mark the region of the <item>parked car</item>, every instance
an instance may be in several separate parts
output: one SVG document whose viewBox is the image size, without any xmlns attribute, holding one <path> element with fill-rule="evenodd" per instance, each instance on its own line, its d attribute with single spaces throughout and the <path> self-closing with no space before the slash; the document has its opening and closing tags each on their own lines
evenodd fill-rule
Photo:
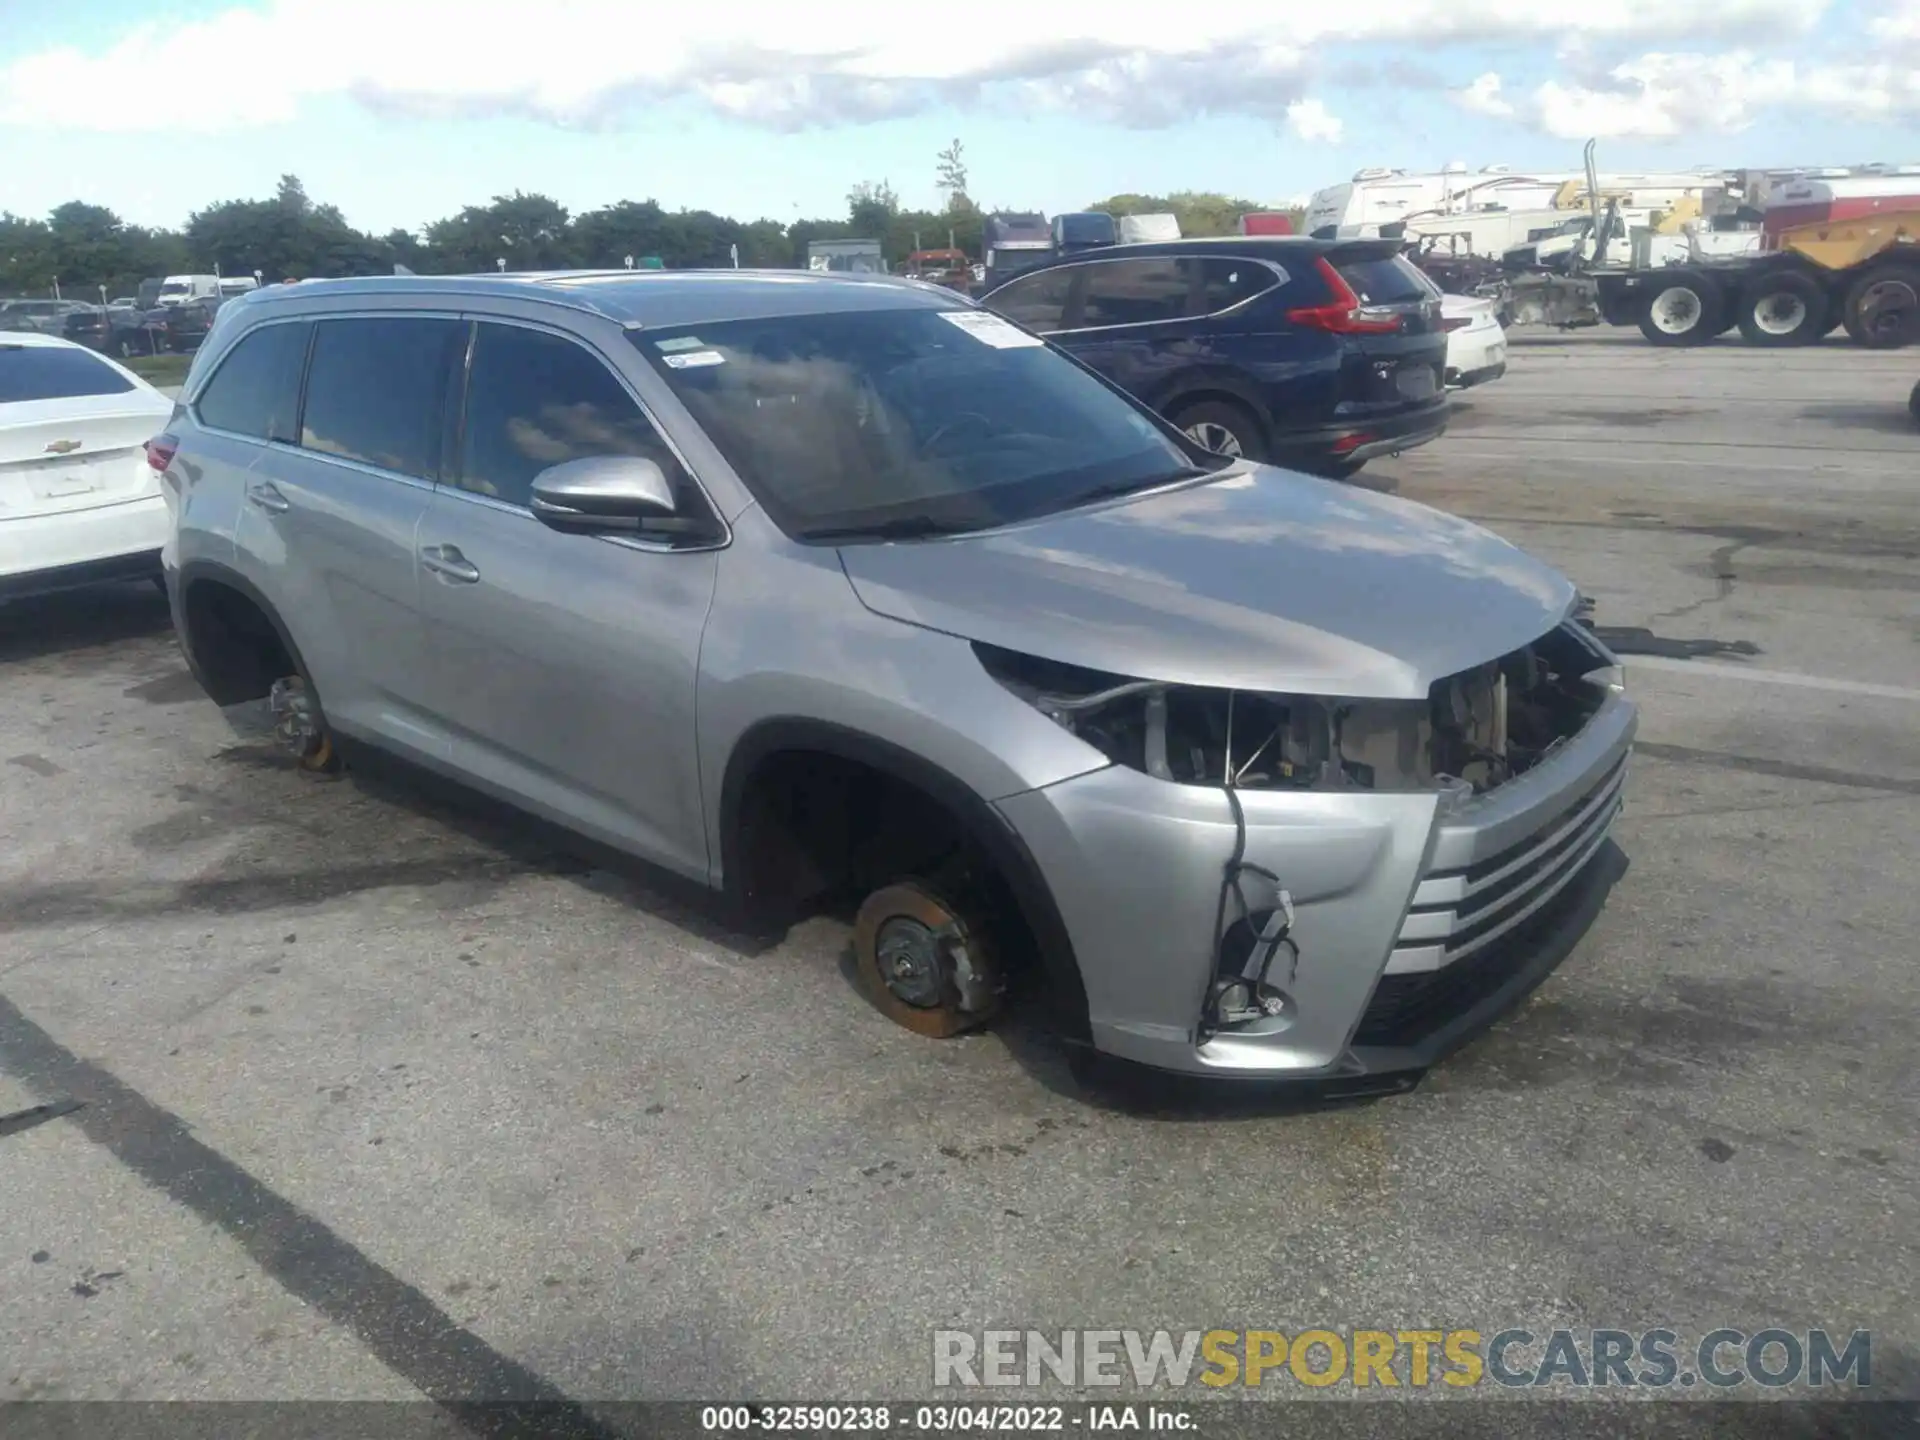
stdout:
<svg viewBox="0 0 1920 1440">
<path fill-rule="evenodd" d="M 1447 349 L 1438 294 L 1388 241 L 1327 242 L 1295 237 L 1231 237 L 1115 247 L 1053 262 L 1026 272 L 982 297 L 980 304 L 1047 338 L 1141 399 L 1211 450 L 1337 477 L 1353 474 L 1371 458 L 1423 445 L 1444 433 L 1448 408 L 1442 379 Z"/>
<path fill-rule="evenodd" d="M 92 349 L 105 352 L 109 349 L 113 325 L 112 317 L 107 307 L 95 305 L 80 305 L 69 311 L 64 318 L 60 332 L 64 338 Z"/>
<path fill-rule="evenodd" d="M 204 339 L 224 301 L 217 298 L 200 298 L 174 303 L 163 303 L 148 313 L 143 319 L 140 327 L 152 336 L 159 349 L 185 353 L 197 348 Z"/>
<path fill-rule="evenodd" d="M 34 332 L 0 333 L 0 597 L 15 597 L 112 579 L 160 576 L 160 551 L 167 534 L 167 514 L 157 474 L 141 447 L 167 424 L 173 402 L 122 367 L 71 341 Z"/>
<path fill-rule="evenodd" d="M 62 333 L 68 316 L 75 311 L 89 309 L 84 303 L 70 300 L 30 299 L 0 300 L 0 329 L 58 335 Z"/>
<path fill-rule="evenodd" d="M 1613 657 L 1575 618 L 1575 589 L 1552 569 L 1470 523 L 1407 502 L 1212 453 L 1065 354 L 948 291 L 885 277 L 720 271 L 653 276 L 387 277 L 272 288 L 232 303 L 191 368 L 175 418 L 154 445 L 174 519 L 165 559 L 174 618 L 193 675 L 219 705 L 268 699 L 286 745 L 308 767 L 332 766 L 353 746 L 389 751 L 724 893 L 760 924 L 852 898 L 857 969 L 878 1007 L 911 1030 L 941 1036 L 983 1023 L 1029 974 L 1079 1047 L 1182 1073 L 1305 1078 L 1394 1088 L 1536 983 L 1590 916 L 1617 863 L 1606 846 L 1636 720 Z"/>
<path fill-rule="evenodd" d="M 1507 366 L 1507 337 L 1498 317 L 1498 303 L 1491 298 L 1444 294 L 1441 298 L 1443 323 L 1447 336 L 1445 382 L 1448 389 L 1465 389 L 1487 383 L 1505 375 Z"/>
</svg>

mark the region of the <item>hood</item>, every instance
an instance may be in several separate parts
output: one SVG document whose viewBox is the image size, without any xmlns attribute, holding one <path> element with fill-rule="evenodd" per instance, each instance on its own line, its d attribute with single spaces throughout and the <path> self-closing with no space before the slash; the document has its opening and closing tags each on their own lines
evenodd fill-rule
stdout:
<svg viewBox="0 0 1920 1440">
<path fill-rule="evenodd" d="M 1476 525 L 1411 502 L 1264 466 L 1244 466 L 1210 481 L 971 536 L 842 548 L 841 561 L 862 603 L 879 614 L 1007 649 L 1124 676 L 1182 684 L 1341 697 L 1424 699 L 1433 681 L 1507 654 L 1548 632 L 1569 613 L 1576 591 L 1561 574 Z"/>
</svg>

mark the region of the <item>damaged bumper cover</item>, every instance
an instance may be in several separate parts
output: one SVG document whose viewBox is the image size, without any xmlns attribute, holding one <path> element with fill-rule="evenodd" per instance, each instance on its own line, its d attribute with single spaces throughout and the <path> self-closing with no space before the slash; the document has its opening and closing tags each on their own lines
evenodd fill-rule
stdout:
<svg viewBox="0 0 1920 1440">
<path fill-rule="evenodd" d="M 1609 690 L 1582 726 L 1524 772 L 1484 790 L 1240 789 L 1246 861 L 1280 878 L 1295 908 L 1290 937 L 1300 950 L 1284 1012 L 1228 1029 L 1206 1024 L 1207 995 L 1219 971 L 1213 948 L 1223 868 L 1234 851 L 1238 826 L 1222 788 L 1171 783 L 1119 764 L 998 802 L 1050 881 L 1085 981 L 1092 1041 L 1100 1052 L 1167 1071 L 1229 1078 L 1337 1082 L 1421 1070 L 1483 1028 L 1552 971 L 1585 930 L 1619 867 L 1608 834 L 1619 809 L 1638 712 L 1618 688 Z"/>
</svg>

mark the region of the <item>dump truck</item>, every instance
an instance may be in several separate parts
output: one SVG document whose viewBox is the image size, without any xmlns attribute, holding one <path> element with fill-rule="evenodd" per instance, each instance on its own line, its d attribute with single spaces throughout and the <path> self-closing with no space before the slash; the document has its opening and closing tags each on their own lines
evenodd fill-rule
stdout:
<svg viewBox="0 0 1920 1440">
<path fill-rule="evenodd" d="M 1735 327 L 1750 344 L 1769 346 L 1809 344 L 1842 327 L 1854 344 L 1889 349 L 1912 341 L 1920 308 L 1920 175 L 1834 178 L 1793 182 L 1774 189 L 1764 208 L 1759 248 L 1752 253 L 1642 270 L 1593 270 L 1601 317 L 1613 324 L 1637 324 L 1650 342 L 1666 347 L 1703 343 Z"/>
<path fill-rule="evenodd" d="M 1537 252 L 1479 293 L 1498 294 L 1506 323 L 1635 325 L 1656 346 L 1704 344 L 1737 327 L 1751 345 L 1778 346 L 1812 343 L 1842 327 L 1856 344 L 1887 349 L 1914 340 L 1920 314 L 1920 173 L 1830 175 L 1780 181 L 1737 207 L 1710 215 L 1686 206 L 1647 226 L 1628 226 L 1617 198 L 1595 207 L 1584 237 L 1554 267 L 1525 270 Z"/>
</svg>

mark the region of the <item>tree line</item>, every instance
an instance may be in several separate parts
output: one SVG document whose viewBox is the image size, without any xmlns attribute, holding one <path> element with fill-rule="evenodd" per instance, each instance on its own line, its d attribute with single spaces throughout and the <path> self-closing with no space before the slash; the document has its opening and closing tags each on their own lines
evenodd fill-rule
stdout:
<svg viewBox="0 0 1920 1440">
<path fill-rule="evenodd" d="M 854 185 L 844 216 L 783 222 L 767 218 L 743 221 L 704 210 L 668 210 L 655 200 L 627 201 L 575 214 L 549 196 L 517 192 L 465 208 L 416 232 L 397 229 L 379 236 L 354 229 L 336 206 L 312 201 L 297 176 L 285 175 L 269 199 L 223 201 L 194 212 L 180 230 L 129 225 L 108 208 L 77 200 L 59 206 L 44 221 L 0 212 L 0 295 L 51 295 L 56 287 L 70 299 L 133 293 L 140 279 L 182 273 L 255 274 L 269 281 L 391 273 L 396 264 L 421 274 L 620 267 L 656 259 L 669 268 L 729 266 L 773 268 L 803 267 L 812 240 L 855 238 L 877 239 L 895 265 L 916 249 L 958 248 L 979 259 L 986 212 L 969 197 L 965 163 L 957 141 L 939 155 L 938 182 L 947 199 L 940 210 L 907 210 L 886 181 Z M 1266 208 L 1254 202 L 1208 192 L 1179 192 L 1164 196 L 1124 194 L 1087 206 L 1117 214 L 1172 212 L 1189 235 L 1232 234 L 1241 214 Z"/>
</svg>

